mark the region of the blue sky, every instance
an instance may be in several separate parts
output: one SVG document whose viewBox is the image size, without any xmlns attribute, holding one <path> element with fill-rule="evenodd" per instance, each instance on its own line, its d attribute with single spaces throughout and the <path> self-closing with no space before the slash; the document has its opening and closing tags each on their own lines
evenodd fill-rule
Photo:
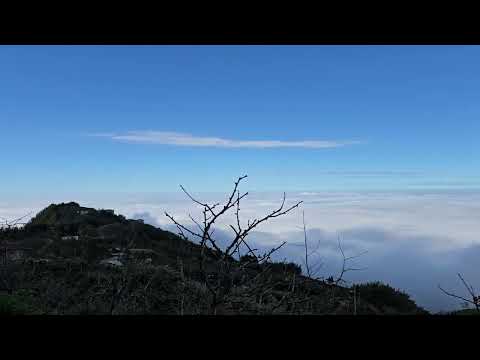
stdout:
<svg viewBox="0 0 480 360">
<path fill-rule="evenodd" d="M 324 190 L 397 190 L 450 188 L 461 189 L 480 188 L 480 147 L 477 140 L 480 128 L 480 47 L 474 46 L 1 46 L 0 51 L 0 151 L 3 155 L 4 176 L 0 177 L 0 191 L 6 193 L 103 192 L 176 191 L 180 182 L 199 191 L 227 191 L 234 178 L 245 173 L 249 175 L 249 189 L 263 191 Z"/>
<path fill-rule="evenodd" d="M 295 241 L 303 241 L 301 210 L 305 212 L 312 239 L 322 239 L 327 246 L 321 254 L 329 260 L 329 247 L 340 233 L 350 251 L 369 250 L 369 254 L 360 263 L 369 270 L 354 275 L 364 280 L 382 279 L 409 292 L 422 304 L 437 309 L 458 305 L 438 292 L 437 283 L 461 292 L 455 274 L 460 271 L 471 281 L 478 279 L 480 170 L 480 46 L 0 46 L 0 150 L 3 170 L 0 177 L 0 216 L 11 219 L 40 210 L 52 202 L 72 201 L 98 208 L 111 208 L 128 217 L 140 216 L 168 229 L 167 210 L 187 223 L 191 202 L 178 192 L 181 183 L 194 193 L 229 191 L 235 178 L 246 173 L 250 176 L 241 190 L 253 192 L 241 208 L 245 218 L 258 218 L 279 205 L 282 191 L 287 191 L 287 204 L 303 199 L 302 208 L 261 228 L 255 239 L 262 246 L 284 238 L 293 244 L 284 255 L 297 262 Z M 220 201 L 218 193 L 211 198 Z"/>
</svg>

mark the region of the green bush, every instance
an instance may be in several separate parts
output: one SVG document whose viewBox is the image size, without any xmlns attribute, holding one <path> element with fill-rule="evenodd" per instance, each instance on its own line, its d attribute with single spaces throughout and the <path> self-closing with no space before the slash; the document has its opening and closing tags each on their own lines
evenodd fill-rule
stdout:
<svg viewBox="0 0 480 360">
<path fill-rule="evenodd" d="M 480 315 L 480 312 L 478 310 L 474 309 L 465 309 L 461 310 L 450 313 L 450 315 Z"/>
<path fill-rule="evenodd" d="M 25 303 L 15 296 L 11 295 L 0 295 L 0 315 L 20 315 L 28 313 L 28 309 Z"/>
<path fill-rule="evenodd" d="M 381 309 L 387 307 L 395 309 L 396 312 L 401 313 L 426 313 L 425 310 L 417 306 L 415 302 L 411 300 L 409 295 L 386 284 L 379 282 L 371 282 L 369 283 L 357 285 L 357 290 L 360 298 Z"/>
</svg>

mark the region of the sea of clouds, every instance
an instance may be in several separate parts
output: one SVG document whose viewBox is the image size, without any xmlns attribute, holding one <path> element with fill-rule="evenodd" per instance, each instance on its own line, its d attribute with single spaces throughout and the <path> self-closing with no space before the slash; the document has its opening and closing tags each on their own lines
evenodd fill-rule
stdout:
<svg viewBox="0 0 480 360">
<path fill-rule="evenodd" d="M 461 272 L 476 290 L 480 288 L 480 272 L 478 265 L 480 258 L 480 240 L 477 235 L 480 229 L 480 191 L 411 191 L 404 192 L 297 192 L 287 193 L 286 207 L 303 200 L 300 207 L 287 214 L 260 225 L 251 235 L 251 241 L 258 249 L 265 250 L 278 245 L 284 240 L 288 243 L 275 254 L 275 259 L 293 261 L 303 265 L 304 247 L 304 234 L 302 228 L 302 211 L 305 215 L 309 247 L 314 248 L 320 243 L 318 253 L 311 259 L 311 263 L 322 263 L 319 276 L 336 275 L 340 269 L 342 259 L 338 246 L 339 239 L 347 257 L 366 251 L 368 252 L 352 261 L 351 266 L 364 269 L 348 273 L 346 278 L 351 282 L 383 281 L 410 294 L 418 304 L 432 311 L 448 310 L 460 307 L 459 301 L 443 294 L 438 288 L 439 283 L 445 289 L 467 295 L 456 274 Z M 84 206 L 113 209 L 129 218 L 140 218 L 153 225 L 177 232 L 165 214 L 166 210 L 182 223 L 193 226 L 188 214 L 200 219 L 201 208 L 192 203 L 184 194 L 180 193 L 97 194 L 70 194 L 48 196 L 0 198 L 0 217 L 12 219 L 29 213 L 33 215 L 51 203 L 75 201 Z M 283 193 L 250 193 L 242 203 L 240 215 L 244 224 L 250 219 L 258 218 L 277 208 L 282 202 Z M 233 233 L 227 226 L 236 222 L 233 210 L 219 224 L 216 233 L 220 242 L 226 242 Z M 196 198 L 212 203 L 225 201 L 228 194 L 212 193 L 192 193 Z"/>
</svg>

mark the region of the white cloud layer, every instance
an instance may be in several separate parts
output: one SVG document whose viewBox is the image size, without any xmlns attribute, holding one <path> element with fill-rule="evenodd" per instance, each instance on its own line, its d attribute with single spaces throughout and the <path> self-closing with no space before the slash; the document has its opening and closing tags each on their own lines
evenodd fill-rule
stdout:
<svg viewBox="0 0 480 360">
<path fill-rule="evenodd" d="M 323 140 L 307 140 L 293 141 L 271 140 L 239 140 L 227 139 L 216 137 L 205 137 L 188 134 L 174 132 L 154 131 L 130 131 L 123 133 L 93 134 L 90 136 L 106 137 L 112 140 L 129 143 L 169 145 L 182 146 L 207 147 L 238 148 L 333 148 L 362 143 L 359 141 L 345 141 Z"/>
<path fill-rule="evenodd" d="M 458 308 L 459 303 L 441 293 L 437 287 L 439 283 L 445 288 L 463 293 L 462 285 L 457 281 L 456 273 L 461 272 L 476 289 L 480 289 L 480 271 L 477 265 L 480 258 L 480 221 L 480 192 L 414 192 L 390 193 L 372 192 L 366 193 L 300 192 L 287 194 L 286 207 L 297 201 L 304 200 L 302 208 L 265 224 L 258 228 L 251 238 L 257 248 L 266 249 L 286 240 L 289 245 L 282 248 L 276 259 L 287 259 L 301 264 L 303 252 L 301 245 L 303 240 L 301 210 L 305 210 L 305 216 L 311 243 L 321 240 L 320 256 L 325 265 L 322 271 L 323 276 L 338 272 L 340 258 L 337 246 L 337 235 L 341 236 L 343 246 L 348 256 L 368 249 L 367 254 L 358 259 L 356 265 L 368 269 L 350 274 L 347 279 L 351 281 L 364 281 L 381 280 L 407 292 L 421 305 L 433 311 Z M 201 209 L 194 206 L 184 193 L 167 194 L 153 193 L 149 194 L 133 194 L 69 195 L 33 200 L 10 201 L 4 197 L 0 203 L 0 216 L 7 218 L 19 217 L 30 211 L 37 212 L 51 203 L 76 201 L 83 205 L 98 208 L 112 208 L 130 218 L 143 218 L 146 222 L 170 230 L 175 231 L 163 213 L 167 211 L 186 224 L 191 224 L 188 213 L 195 217 L 201 215 Z M 282 198 L 281 193 L 251 193 L 242 204 L 240 214 L 243 221 L 261 216 L 278 207 Z M 233 211 L 220 222 L 216 234 L 225 242 L 232 233 L 226 225 L 235 220 Z M 226 200 L 226 194 L 199 194 L 192 191 L 192 195 L 202 200 L 214 202 Z M 248 185 L 243 190 L 248 191 Z"/>
</svg>

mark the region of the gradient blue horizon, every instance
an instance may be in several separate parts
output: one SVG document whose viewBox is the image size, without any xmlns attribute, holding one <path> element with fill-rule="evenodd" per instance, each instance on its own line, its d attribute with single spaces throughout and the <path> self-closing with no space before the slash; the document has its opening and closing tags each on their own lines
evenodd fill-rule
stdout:
<svg viewBox="0 0 480 360">
<path fill-rule="evenodd" d="M 0 46 L 0 151 L 3 155 L 4 176 L 0 177 L 0 193 L 104 192 L 176 192 L 180 183 L 196 191 L 228 191 L 236 177 L 246 173 L 250 176 L 245 187 L 257 191 L 340 191 L 444 189 L 469 190 L 480 189 L 479 155 L 480 105 L 480 47 L 476 46 Z M 216 137 L 241 141 L 316 141 L 359 141 L 363 143 L 323 149 L 301 148 L 229 148 L 125 143 L 87 135 L 102 133 L 126 133 L 130 131 L 165 131 L 191 134 L 196 137 Z"/>
</svg>

